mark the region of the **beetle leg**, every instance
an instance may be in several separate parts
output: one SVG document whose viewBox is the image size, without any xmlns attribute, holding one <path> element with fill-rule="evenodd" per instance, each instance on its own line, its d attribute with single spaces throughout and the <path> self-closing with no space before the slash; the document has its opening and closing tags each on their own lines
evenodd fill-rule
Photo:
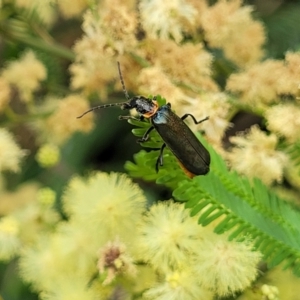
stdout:
<svg viewBox="0 0 300 300">
<path fill-rule="evenodd" d="M 193 120 L 195 124 L 199 124 L 203 122 L 204 121 L 208 120 L 210 118 L 208 117 L 207 117 L 201 120 L 197 121 L 193 115 L 191 114 L 186 114 L 180 118 L 183 120 L 186 119 L 189 115 Z"/>
<path fill-rule="evenodd" d="M 149 138 L 149 134 L 154 128 L 153 126 L 149 128 L 145 133 L 142 138 L 137 140 L 138 143 L 142 143 L 147 141 Z"/>
<path fill-rule="evenodd" d="M 161 148 L 160 151 L 159 157 L 157 158 L 156 165 L 156 172 L 158 172 L 158 165 L 163 166 L 163 153 L 164 149 L 166 146 L 166 144 L 164 143 Z"/>
</svg>

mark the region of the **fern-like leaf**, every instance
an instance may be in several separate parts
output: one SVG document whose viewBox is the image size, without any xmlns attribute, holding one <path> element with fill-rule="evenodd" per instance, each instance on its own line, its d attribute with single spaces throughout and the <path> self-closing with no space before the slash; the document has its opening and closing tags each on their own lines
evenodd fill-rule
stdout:
<svg viewBox="0 0 300 300">
<path fill-rule="evenodd" d="M 125 166 L 131 176 L 155 181 L 159 184 L 163 184 L 173 189 L 173 195 L 176 200 L 184 202 L 186 207 L 190 209 L 192 215 L 197 215 L 199 224 L 206 226 L 214 221 L 215 227 L 214 231 L 219 234 L 229 231 L 229 239 L 242 240 L 246 237 L 253 239 L 256 248 L 262 252 L 270 267 L 275 266 L 285 260 L 285 266 L 292 269 L 296 275 L 300 276 L 300 213 L 294 209 L 282 199 L 270 191 L 259 179 L 249 180 L 228 169 L 223 159 L 203 139 L 199 137 L 211 155 L 211 171 L 205 176 L 199 176 L 189 179 L 180 168 L 174 156 L 166 149 L 164 157 L 164 164 L 156 174 L 155 164 L 159 154 L 159 150 L 147 152 L 142 151 L 134 156 L 135 163 L 127 162 Z M 149 140 L 154 139 L 155 146 L 163 143 L 154 131 Z M 141 122 L 135 121 L 135 125 L 144 130 L 148 128 Z M 142 135 L 143 131 L 139 129 L 138 134 Z"/>
</svg>

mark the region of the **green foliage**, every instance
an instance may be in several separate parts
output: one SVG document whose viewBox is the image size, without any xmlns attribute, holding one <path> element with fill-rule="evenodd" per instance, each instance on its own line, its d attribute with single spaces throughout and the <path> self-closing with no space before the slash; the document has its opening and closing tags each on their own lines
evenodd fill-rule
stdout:
<svg viewBox="0 0 300 300">
<path fill-rule="evenodd" d="M 209 174 L 205 176 L 199 176 L 189 179 L 180 168 L 174 156 L 167 150 L 164 156 L 164 164 L 156 174 L 155 163 L 160 151 L 141 151 L 134 156 L 135 163 L 127 162 L 125 167 L 133 177 L 138 177 L 165 185 L 173 189 L 173 195 L 176 200 L 184 202 L 186 207 L 190 209 L 192 215 L 199 215 L 198 223 L 204 226 L 214 222 L 215 227 L 214 231 L 219 234 L 230 231 L 229 239 L 242 240 L 249 237 L 254 240 L 256 248 L 261 251 L 269 266 L 273 267 L 285 260 L 285 267 L 293 270 L 296 275 L 300 277 L 300 214 L 282 199 L 272 192 L 258 179 L 254 179 L 252 182 L 233 171 L 229 171 L 222 157 L 215 152 L 213 148 L 209 145 L 199 135 L 199 138 L 211 154 L 211 168 Z M 140 127 L 134 130 L 134 134 L 138 133 L 138 136 L 142 136 L 144 131 L 149 127 L 149 123 L 134 121 L 133 124 Z M 157 133 L 152 132 L 146 146 L 153 145 L 159 146 L 159 139 Z"/>
</svg>

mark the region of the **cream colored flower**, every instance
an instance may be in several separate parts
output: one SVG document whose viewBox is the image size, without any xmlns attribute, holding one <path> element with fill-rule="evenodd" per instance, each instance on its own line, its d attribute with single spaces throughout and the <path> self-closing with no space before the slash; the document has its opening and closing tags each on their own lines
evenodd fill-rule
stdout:
<svg viewBox="0 0 300 300">
<path fill-rule="evenodd" d="M 89 109 L 89 105 L 85 98 L 79 95 L 70 95 L 60 101 L 56 110 L 46 121 L 46 126 L 48 134 L 51 133 L 51 139 L 53 142 L 60 143 L 64 142 L 67 139 L 75 132 L 88 132 L 94 127 L 93 120 L 93 114 L 88 114 L 81 119 L 77 119 L 82 113 Z"/>
<path fill-rule="evenodd" d="M 0 172 L 5 171 L 11 171 L 15 172 L 19 171 L 21 159 L 25 156 L 26 152 L 25 150 L 20 149 L 20 148 L 16 143 L 12 135 L 6 129 L 0 128 Z"/>
<path fill-rule="evenodd" d="M 280 105 L 273 106 L 267 110 L 265 115 L 267 122 L 267 128 L 273 132 L 277 133 L 281 136 L 285 137 L 288 141 L 292 143 L 300 139 L 300 130 L 299 132 L 300 124 L 300 108 L 293 104 L 278 104 Z"/>
<path fill-rule="evenodd" d="M 171 35 L 177 43 L 182 40 L 184 31 L 189 26 L 194 24 L 196 16 L 196 11 L 194 7 L 187 2 L 183 0 L 172 0 L 168 1 L 152 0 L 143 0 L 139 2 L 139 7 L 141 15 L 141 22 L 143 27 L 147 33 L 150 37 L 155 38 L 168 39 Z"/>
<path fill-rule="evenodd" d="M 228 155 L 228 158 L 233 168 L 238 172 L 251 178 L 256 177 L 260 178 L 265 184 L 269 185 L 275 182 L 280 182 L 283 177 L 283 170 L 288 161 L 286 155 L 282 152 L 276 150 L 277 138 L 275 134 L 268 135 L 255 126 L 253 126 L 247 134 L 243 136 L 237 136 L 231 137 L 230 141 L 236 145 Z"/>
<path fill-rule="evenodd" d="M 17 87 L 21 95 L 21 100 L 28 102 L 28 101 L 32 100 L 32 95 L 40 86 L 41 81 L 46 80 L 47 72 L 45 66 L 37 59 L 33 51 L 28 51 L 18 60 L 9 63 L 2 73 L 3 78 L 4 78 L 10 83 Z"/>
<path fill-rule="evenodd" d="M 211 7 L 207 8 L 200 16 L 205 37 L 211 47 L 221 48 L 224 50 L 224 54 L 231 60 L 242 67 L 248 66 L 258 61 L 263 56 L 262 46 L 265 40 L 265 35 L 263 27 L 258 21 L 254 21 L 251 16 L 252 8 L 249 6 L 242 6 L 242 0 L 235 0 L 229 1 L 221 0 Z"/>
</svg>

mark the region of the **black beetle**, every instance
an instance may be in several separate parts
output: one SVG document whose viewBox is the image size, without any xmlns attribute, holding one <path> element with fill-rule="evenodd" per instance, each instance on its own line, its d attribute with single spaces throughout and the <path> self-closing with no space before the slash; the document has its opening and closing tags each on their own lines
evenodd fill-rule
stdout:
<svg viewBox="0 0 300 300">
<path fill-rule="evenodd" d="M 186 119 L 189 115 L 193 120 L 196 125 L 208 119 L 207 117 L 199 121 L 198 122 L 192 114 L 186 114 L 181 118 L 174 113 L 171 109 L 171 104 L 168 103 L 159 107 L 159 106 L 155 98 L 151 99 L 141 96 L 137 96 L 130 98 L 125 86 L 120 68 L 120 64 L 118 62 L 118 68 L 121 82 L 127 102 L 108 104 L 94 107 L 83 113 L 79 118 L 92 111 L 98 109 L 116 106 L 121 106 L 121 109 L 128 110 L 135 108 L 140 116 L 139 120 L 146 118 L 150 119 L 152 125 L 138 142 L 146 142 L 149 138 L 149 134 L 154 128 L 158 132 L 164 142 L 160 150 L 160 153 L 156 163 L 156 171 L 158 171 L 158 165 L 163 166 L 163 149 L 167 146 L 179 161 L 180 165 L 187 175 L 192 178 L 196 175 L 204 175 L 209 172 L 210 158 L 210 154 L 189 128 L 182 120 Z M 136 119 L 135 117 L 129 116 L 120 116 L 119 119 Z"/>
</svg>

